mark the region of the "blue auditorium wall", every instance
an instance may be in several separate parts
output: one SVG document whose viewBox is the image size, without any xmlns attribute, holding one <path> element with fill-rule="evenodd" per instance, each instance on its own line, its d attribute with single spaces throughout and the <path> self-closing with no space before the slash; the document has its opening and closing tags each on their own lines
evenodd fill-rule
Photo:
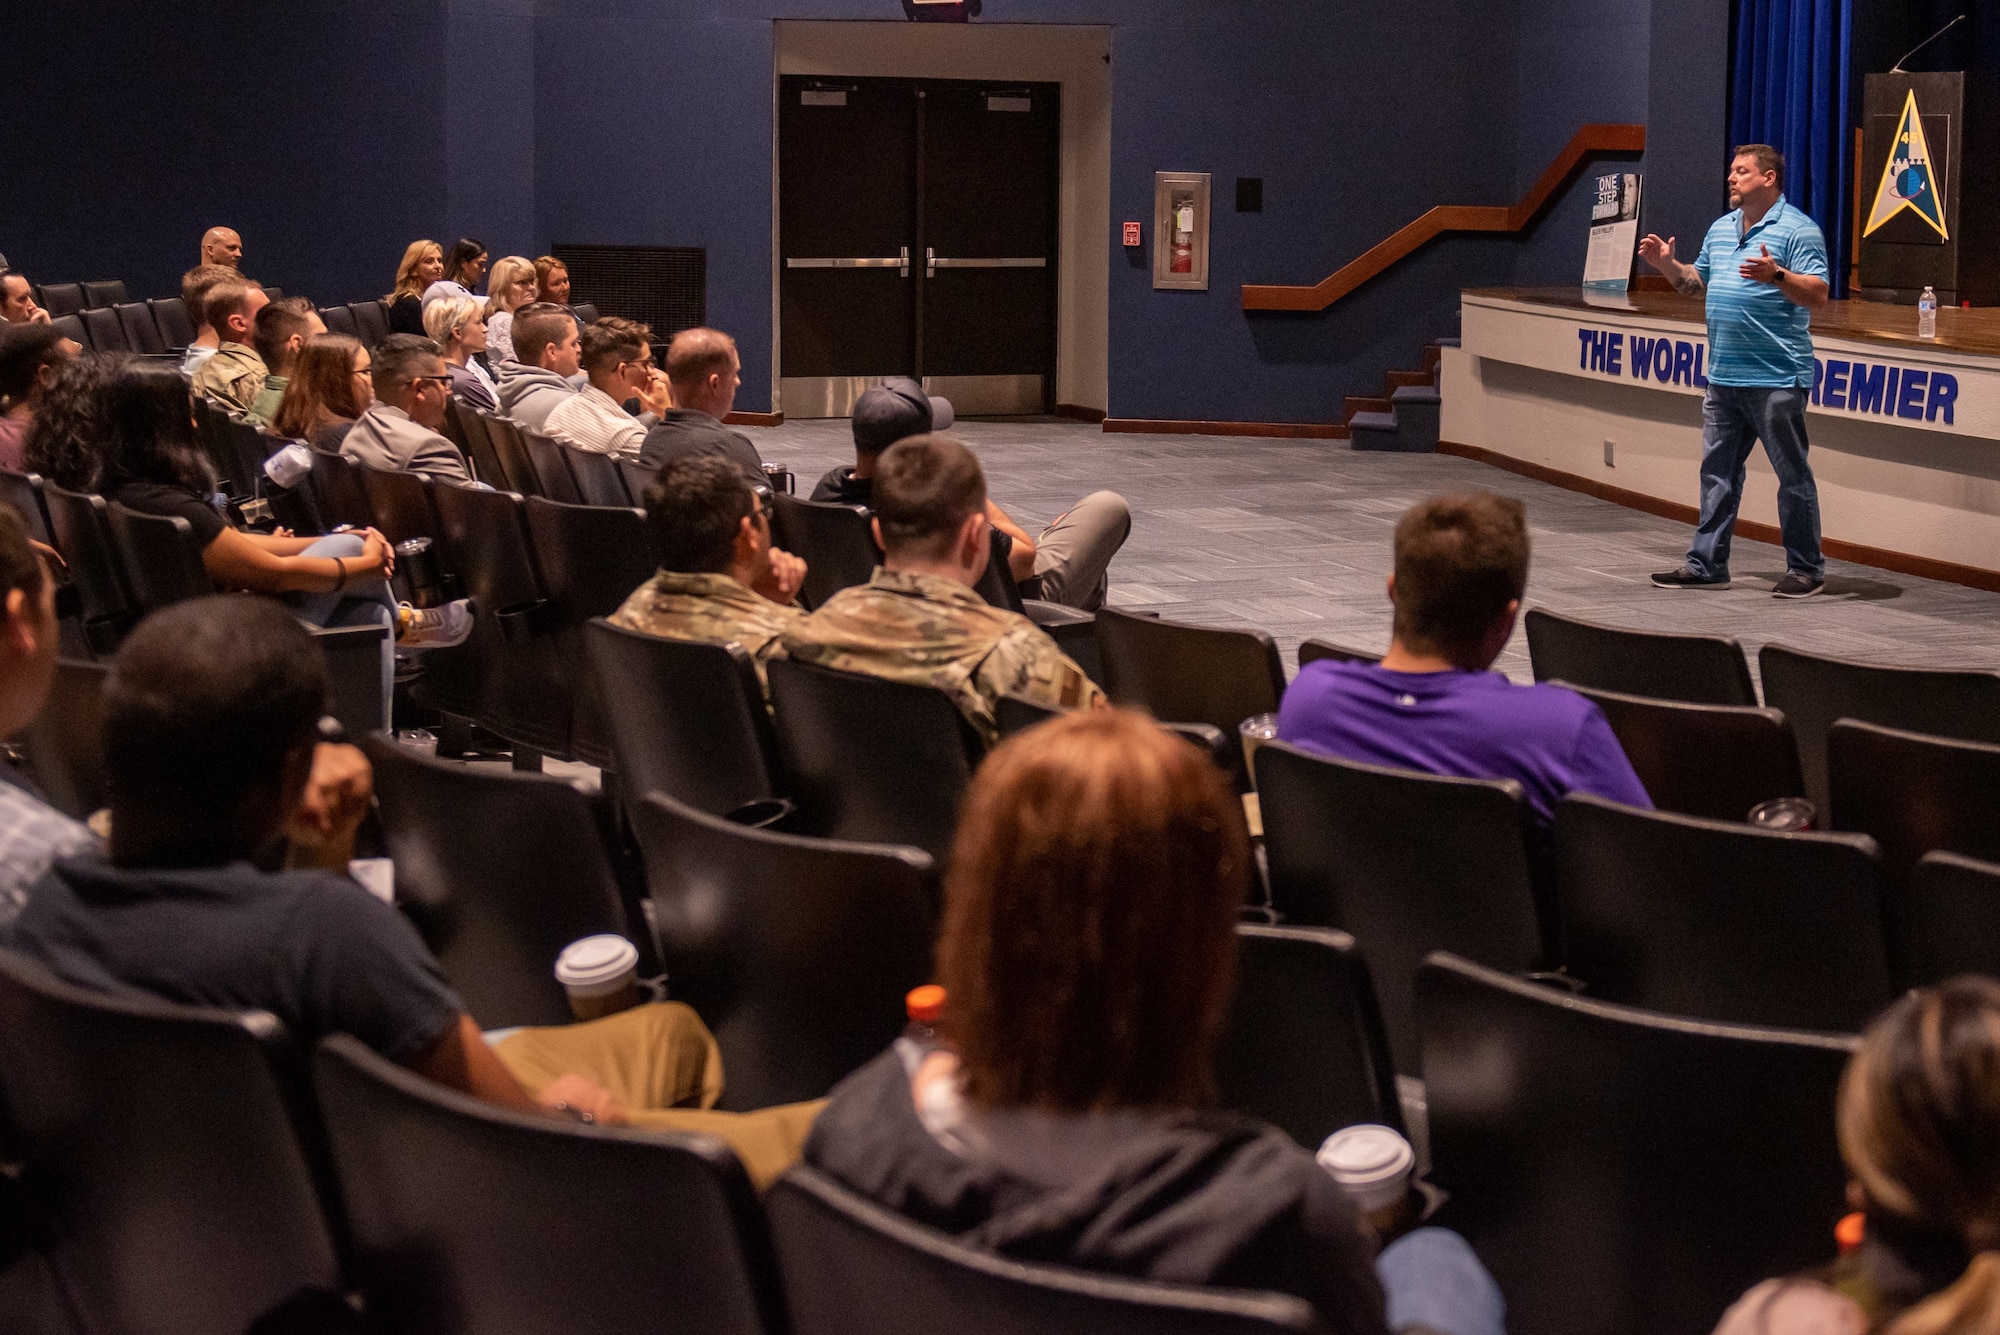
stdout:
<svg viewBox="0 0 2000 1335">
<path fill-rule="evenodd" d="M 444 5 L 435 0 L 288 0 L 282 4 L 195 2 L 174 4 L 81 0 L 77 3 L 8 5 L 2 40 L 12 76 L 0 82 L 0 250 L 39 281 L 124 278 L 139 296 L 173 294 L 206 226 L 225 222 L 244 234 L 248 273 L 323 300 L 350 300 L 388 290 L 403 240 L 439 229 L 447 220 L 444 61 L 448 43 Z"/>
<path fill-rule="evenodd" d="M 742 408 L 767 408 L 772 320 L 770 275 L 773 19 L 894 19 L 899 0 L 312 0 L 278 6 L 198 0 L 167 7 L 98 0 L 10 14 L 10 64 L 32 74 L 1 89 L 0 171 L 9 184 L 0 247 L 42 278 L 122 275 L 148 293 L 169 291 L 202 225 L 227 220 L 246 233 L 252 273 L 327 301 L 380 293 L 407 238 L 473 232 L 499 252 L 537 253 L 555 239 L 706 245 L 712 321 L 737 334 L 745 360 Z M 1691 184 L 1718 173 L 1728 0 L 1412 0 L 986 0 L 984 21 L 1101 23 L 1113 27 L 1112 218 L 1149 218 L 1153 170 L 1208 170 L 1217 182 L 1210 291 L 1156 293 L 1111 236 L 1109 410 L 1118 417 L 1337 421 L 1342 395 L 1377 392 L 1382 370 L 1412 363 L 1423 340 L 1451 329 L 1461 286 L 1571 280 L 1581 260 L 1585 181 L 1573 186 L 1524 241 L 1459 236 L 1438 242 L 1322 315 L 1245 315 L 1236 290 L 1242 282 L 1313 283 L 1434 203 L 1511 203 L 1585 120 L 1672 120 L 1672 143 L 1647 155 L 1654 198 L 1693 216 Z M 1230 187 L 1238 174 L 1265 178 L 1265 212 L 1234 214 Z M 1662 68 L 1680 82 L 1662 97 Z"/>
</svg>

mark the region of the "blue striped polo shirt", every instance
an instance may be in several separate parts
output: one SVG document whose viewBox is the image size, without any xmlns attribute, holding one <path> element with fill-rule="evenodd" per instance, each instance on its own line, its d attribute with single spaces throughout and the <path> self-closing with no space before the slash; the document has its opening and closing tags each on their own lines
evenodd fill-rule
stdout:
<svg viewBox="0 0 2000 1335">
<path fill-rule="evenodd" d="M 1829 278 L 1825 239 L 1816 222 L 1781 196 L 1768 212 L 1745 234 L 1740 209 L 1729 212 L 1711 226 L 1692 264 L 1707 287 L 1708 381 L 1723 386 L 1809 387 L 1813 382 L 1814 360 L 1809 311 L 1787 300 L 1777 286 L 1741 277 L 1740 266 L 1766 249 L 1781 268 L 1807 277 Z"/>
</svg>

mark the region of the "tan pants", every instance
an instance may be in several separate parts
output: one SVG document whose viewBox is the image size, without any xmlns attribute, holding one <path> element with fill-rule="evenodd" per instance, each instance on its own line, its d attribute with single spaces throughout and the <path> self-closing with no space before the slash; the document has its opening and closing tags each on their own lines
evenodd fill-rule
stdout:
<svg viewBox="0 0 2000 1335">
<path fill-rule="evenodd" d="M 759 1191 L 797 1161 L 813 1120 L 826 1101 L 820 1100 L 739 1113 L 713 1111 L 724 1087 L 721 1056 L 713 1038 L 693 1009 L 677 1001 L 645 1005 L 601 1019 L 565 1026 L 521 1029 L 495 1045 L 498 1056 L 527 1089 L 536 1094 L 562 1074 L 582 1074 L 603 1086 L 631 1112 L 631 1125 L 644 1129 L 706 1132 L 731 1146 Z"/>
<path fill-rule="evenodd" d="M 1093 612 L 1103 604 L 1108 585 L 1108 566 L 1132 529 L 1129 507 L 1123 497 L 1111 491 L 1097 491 L 1085 497 L 1041 532 L 1038 538 L 1034 573 L 1040 582 L 1039 598 Z"/>
</svg>

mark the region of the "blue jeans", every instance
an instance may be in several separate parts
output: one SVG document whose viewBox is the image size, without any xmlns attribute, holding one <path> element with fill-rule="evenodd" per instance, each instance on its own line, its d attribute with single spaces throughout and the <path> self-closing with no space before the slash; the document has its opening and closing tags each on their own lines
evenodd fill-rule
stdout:
<svg viewBox="0 0 2000 1335">
<path fill-rule="evenodd" d="M 1402 1236 L 1379 1254 L 1375 1266 L 1385 1294 L 1387 1325 L 1391 1333 L 1417 1327 L 1443 1335 L 1504 1335 L 1505 1304 L 1497 1285 L 1464 1238 L 1452 1230 L 1425 1226 Z"/>
<path fill-rule="evenodd" d="M 394 683 L 394 649 L 399 608 L 388 582 L 380 577 L 354 578 L 339 592 L 292 594 L 293 606 L 301 619 L 321 628 L 380 625 L 390 629 L 382 648 L 382 719 L 390 720 Z M 364 539 L 353 534 L 334 534 L 319 539 L 299 554 L 325 558 L 358 558 L 364 550 Z"/>
<path fill-rule="evenodd" d="M 1777 504 L 1788 571 L 1817 580 L 1824 577 L 1824 560 L 1820 545 L 1820 520 L 1816 487 L 1807 459 L 1808 443 L 1805 422 L 1806 390 L 1789 387 L 1745 387 L 1709 385 L 1703 404 L 1702 511 L 1687 558 L 1688 567 L 1705 578 L 1727 578 L 1731 540 L 1751 448 L 1760 438 L 1779 480 Z"/>
</svg>

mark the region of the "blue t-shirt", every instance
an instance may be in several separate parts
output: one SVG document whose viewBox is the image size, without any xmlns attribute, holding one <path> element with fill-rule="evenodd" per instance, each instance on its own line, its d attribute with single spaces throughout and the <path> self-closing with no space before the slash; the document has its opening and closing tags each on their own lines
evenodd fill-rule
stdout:
<svg viewBox="0 0 2000 1335">
<path fill-rule="evenodd" d="M 1740 265 L 1768 251 L 1780 268 L 1805 276 L 1826 279 L 1829 275 L 1824 236 L 1816 222 L 1781 197 L 1747 233 L 1742 231 L 1742 210 L 1730 211 L 1711 226 L 1692 264 L 1706 286 L 1706 321 L 1709 347 L 1706 377 L 1714 385 L 1748 387 L 1811 387 L 1814 371 L 1809 311 L 1787 300 L 1776 285 L 1743 278 Z"/>
<path fill-rule="evenodd" d="M 1653 806 L 1599 707 L 1572 691 L 1544 684 L 1516 685 L 1498 673 L 1457 670 L 1431 673 L 1402 673 L 1371 664 L 1318 660 L 1302 669 L 1283 697 L 1278 726 L 1279 740 L 1338 758 L 1446 776 L 1518 780 L 1536 820 L 1546 828 L 1565 794 L 1577 790 L 1648 810 Z"/>
<path fill-rule="evenodd" d="M 270 1012 L 285 1024 L 292 1040 L 308 1048 L 329 1033 L 346 1032 L 390 1060 L 405 1061 L 439 1040 L 465 1009 L 423 941 L 403 915 L 347 878 L 325 871 L 263 872 L 247 863 L 173 870 L 116 868 L 100 853 L 59 860 L 30 892 L 21 914 L 0 935 L 0 946 L 33 957 L 69 983 L 108 992 L 132 989 L 183 1005 Z"/>
</svg>

